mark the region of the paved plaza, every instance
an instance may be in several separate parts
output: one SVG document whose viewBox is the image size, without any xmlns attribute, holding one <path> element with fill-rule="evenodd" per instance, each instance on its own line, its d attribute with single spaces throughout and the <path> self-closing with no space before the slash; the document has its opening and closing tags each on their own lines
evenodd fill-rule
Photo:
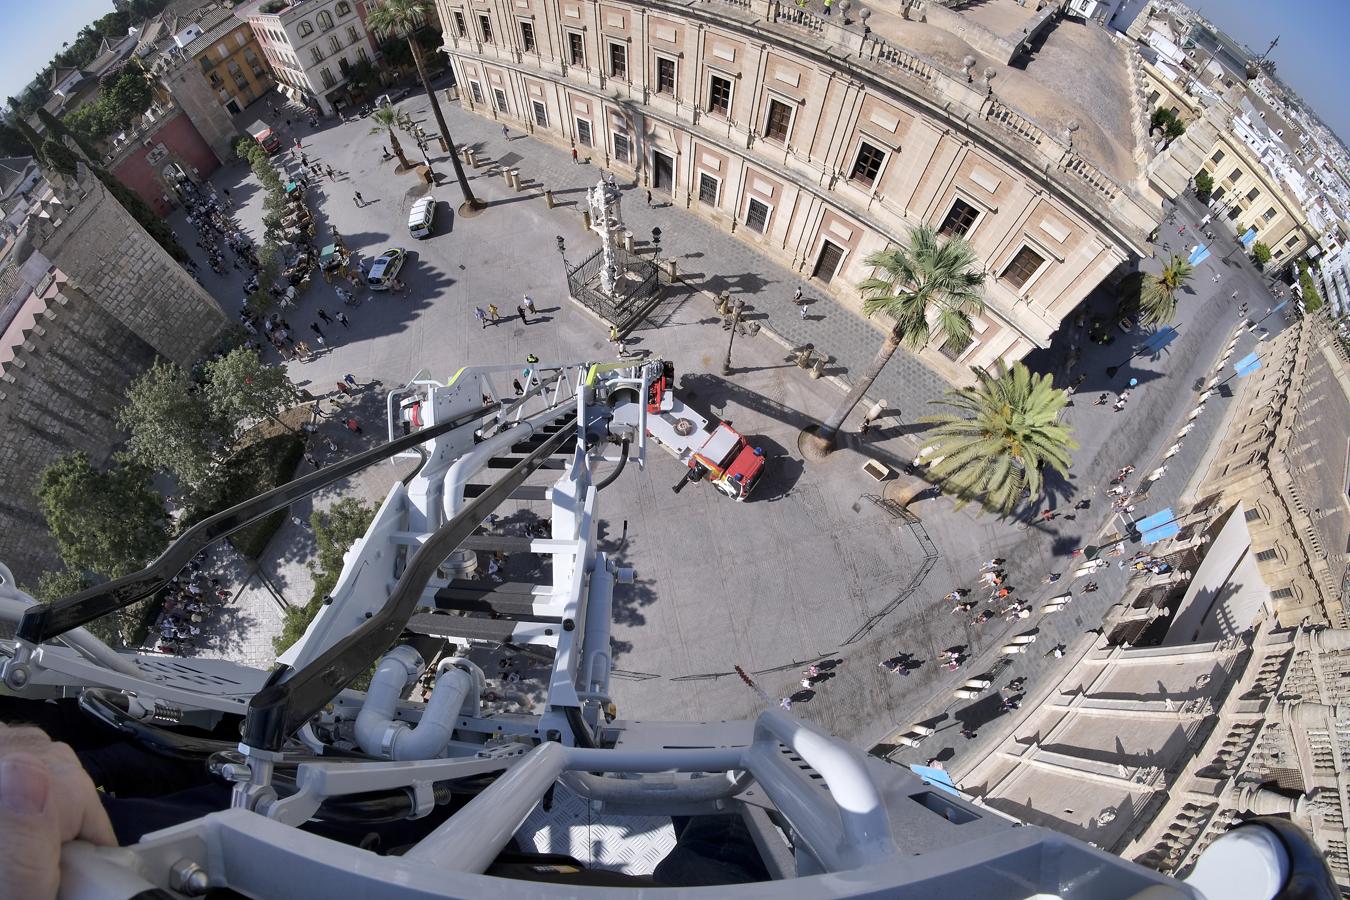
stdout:
<svg viewBox="0 0 1350 900">
<path fill-rule="evenodd" d="M 804 463 L 796 449 L 799 429 L 825 415 L 840 398 L 839 387 L 874 354 L 881 331 L 809 282 L 696 216 L 622 181 L 625 219 L 639 237 L 662 228 L 662 256 L 676 257 L 683 278 L 630 344 L 675 361 L 686 401 L 704 413 L 726 417 L 770 455 L 769 477 L 749 503 L 734 504 L 704 484 L 673 494 L 681 469 L 654 449 L 645 471 L 626 473 L 601 498 L 603 549 L 615 550 L 627 523 L 621 563 L 637 568 L 638 582 L 616 593 L 616 702 L 623 717 L 690 719 L 747 717 L 764 704 L 734 673 L 741 665 L 772 700 L 797 694 L 792 711 L 868 747 L 921 718 L 944 723 L 922 748 L 923 756 L 969 752 L 995 737 L 989 714 L 950 702 L 954 685 L 986 668 L 1009 635 L 1037 628 L 1037 647 L 1000 676 L 1043 680 L 1047 669 L 1072 662 L 1041 651 L 1075 646 L 1125 590 L 1126 573 L 1113 568 L 1097 575 L 1101 588 L 1052 617 L 974 626 L 941 598 L 955 587 L 974 588 L 981 560 L 1003 556 L 1021 598 L 1038 601 L 1065 588 L 1040 584 L 1044 574 L 1068 570 L 1072 551 L 1115 529 L 1103 489 L 1118 468 L 1133 463 L 1139 476 L 1154 469 L 1195 403 L 1194 383 L 1212 369 L 1240 322 L 1229 296 L 1236 289 L 1257 312 L 1269 305 L 1265 285 L 1236 255 L 1203 263 L 1180 304 L 1177 339 L 1156 357 L 1130 356 L 1138 332 L 1098 347 L 1071 323 L 1027 364 L 1065 383 L 1086 374 L 1065 415 L 1081 444 L 1068 478 L 1054 480 L 1043 506 L 1059 513 L 1047 524 L 1001 519 L 937 498 L 913 504 L 918 523 L 895 519 L 872 499 L 882 488 L 860 470 L 868 456 L 899 468 L 923 445 L 919 419 L 945 388 L 935 372 L 901 351 L 875 386 L 891 409 L 864 441 L 850 432 L 843 450 L 823 463 Z M 610 357 L 604 325 L 568 299 L 554 235 L 564 236 L 570 258 L 580 259 L 599 243 L 581 227 L 582 192 L 603 174 L 591 165 L 573 165 L 569 153 L 450 106 L 445 111 L 453 135 L 489 161 L 469 175 L 488 209 L 469 219 L 452 214 L 460 200 L 448 160 L 433 152 L 440 206 L 435 236 L 418 243 L 405 232 L 408 207 L 425 191 L 413 175 L 395 175 L 368 123 L 325 121 L 316 133 L 300 127 L 304 151 L 339 170 L 307 193 L 325 245 L 333 228 L 365 259 L 392 245 L 409 248 L 405 295 L 371 295 L 349 314 L 352 327 L 324 326 L 330 349 L 310 362 L 290 364 L 291 378 L 317 396 L 330 396 L 347 372 L 367 387 L 354 398 L 330 398 L 325 408 L 348 407 L 367 425 L 363 436 L 348 434 L 332 419 L 319 424 L 345 455 L 382 438 L 383 394 L 423 369 L 443 379 L 463 365 L 521 362 L 531 352 L 548 362 Z M 312 534 L 293 521 L 282 529 L 232 614 L 261 632 L 279 621 L 278 595 L 291 604 L 308 599 Z M 1239 380 L 1215 396 L 1135 517 L 1174 504 L 1199 466 Z M 720 375 L 726 340 L 709 295 L 724 289 L 747 300 L 766 332 L 736 340 L 733 375 Z M 212 180 L 229 194 L 244 229 L 259 235 L 262 196 L 243 164 L 235 163 Z M 385 466 L 313 499 L 320 507 L 351 491 L 377 500 L 404 470 Z M 330 287 L 317 278 L 298 307 L 282 313 L 303 334 L 319 310 L 345 309 Z M 832 356 L 830 373 L 843 381 L 813 380 L 788 361 L 788 347 L 810 341 Z M 242 272 L 216 277 L 203 265 L 203 280 L 233 317 L 241 306 Z M 1119 392 L 1132 378 L 1139 382 L 1124 412 L 1091 403 L 1100 392 Z M 904 651 L 923 663 L 906 678 L 877 664 Z M 936 665 L 941 650 L 959 646 L 971 659 L 951 674 Z M 526 325 L 509 316 L 526 293 L 543 315 Z M 803 694 L 802 668 L 825 660 L 827 677 Z M 472 311 L 492 302 L 505 320 L 482 329 Z M 515 193 L 497 173 L 500 166 L 518 167 L 527 190 Z M 431 130 L 425 98 L 412 97 L 401 106 Z M 811 302 L 804 321 L 790 299 L 799 284 Z M 1235 359 L 1254 347 L 1259 335 L 1242 332 Z M 549 210 L 541 194 L 546 187 L 563 203 Z M 256 650 L 258 634 L 231 637 Z M 1114 304 L 1104 295 L 1093 300 L 1104 315 Z M 1181 221 L 1199 219 L 1198 210 L 1181 209 Z M 179 218 L 174 227 L 185 239 L 191 228 Z M 979 735 L 968 743 L 957 723 Z"/>
</svg>

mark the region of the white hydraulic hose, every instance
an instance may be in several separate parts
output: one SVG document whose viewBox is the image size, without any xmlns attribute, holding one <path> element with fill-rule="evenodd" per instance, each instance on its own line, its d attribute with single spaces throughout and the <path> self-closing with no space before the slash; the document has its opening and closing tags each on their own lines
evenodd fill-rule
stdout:
<svg viewBox="0 0 1350 900">
<path fill-rule="evenodd" d="M 528 419 L 524 420 L 476 445 L 452 464 L 444 475 L 443 506 L 445 520 L 449 522 L 464 506 L 463 489 L 469 478 L 486 465 L 491 458 L 506 449 L 533 436 L 536 430 L 550 424 L 569 411 L 555 406 Z"/>
<path fill-rule="evenodd" d="M 426 665 L 419 654 L 409 646 L 405 645 L 394 649 L 379 662 L 355 725 L 357 744 L 368 754 L 396 760 L 418 760 L 435 758 L 444 750 L 452 737 L 455 717 L 460 714 L 467 698 L 479 696 L 476 674 L 458 664 L 438 666 L 438 677 L 430 698 L 417 725 L 413 726 L 393 718 L 403 689 L 418 678 Z"/>
</svg>

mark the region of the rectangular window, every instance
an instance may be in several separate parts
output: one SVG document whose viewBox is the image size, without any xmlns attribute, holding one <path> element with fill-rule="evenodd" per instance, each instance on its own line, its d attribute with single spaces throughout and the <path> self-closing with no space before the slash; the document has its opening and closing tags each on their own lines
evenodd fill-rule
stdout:
<svg viewBox="0 0 1350 900">
<path fill-rule="evenodd" d="M 340 40 L 337 35 L 330 36 L 329 43 L 331 52 L 336 53 L 340 52 L 342 45 Z"/>
<path fill-rule="evenodd" d="M 1294 597 L 1294 590 L 1288 586 L 1271 591 L 1270 595 L 1272 599 L 1284 599 Z"/>
<path fill-rule="evenodd" d="M 748 203 L 745 225 L 757 233 L 764 233 L 766 229 L 770 212 L 769 207 L 757 199 L 751 198 Z"/>
<path fill-rule="evenodd" d="M 244 32 L 241 31 L 235 34 L 235 39 L 237 47 L 241 48 L 244 47 L 247 42 L 247 38 Z"/>
<path fill-rule="evenodd" d="M 849 179 L 865 186 L 870 187 L 874 184 L 885 159 L 885 154 L 882 150 L 862 140 L 859 145 L 858 153 Z"/>
<path fill-rule="evenodd" d="M 523 50 L 526 52 L 535 52 L 536 48 L 535 37 L 532 24 L 527 22 L 519 22 Z"/>
<path fill-rule="evenodd" d="M 1221 149 L 1217 149 L 1211 158 L 1211 161 L 1216 164 L 1220 163 L 1225 157 L 1225 152 Z"/>
<path fill-rule="evenodd" d="M 712 75 L 710 79 L 709 102 L 708 107 L 709 112 L 717 114 L 728 118 L 730 114 L 732 91 L 732 84 L 730 80 L 724 77 Z"/>
<path fill-rule="evenodd" d="M 614 132 L 613 137 L 614 155 L 616 160 L 626 164 L 630 162 L 630 148 L 628 136 L 620 132 Z"/>
<path fill-rule="evenodd" d="M 350 43 L 355 44 L 360 41 L 360 37 L 356 27 L 354 26 L 348 26 L 347 31 L 348 38 Z"/>
<path fill-rule="evenodd" d="M 578 118 L 576 121 L 577 141 L 584 146 L 590 147 L 593 146 L 592 133 L 590 122 L 586 120 Z"/>
<path fill-rule="evenodd" d="M 505 92 L 501 89 L 497 88 L 493 88 L 495 108 L 500 112 L 508 112 L 507 101 Z"/>
<path fill-rule="evenodd" d="M 1269 222 L 1275 218 L 1277 214 L 1277 210 L 1272 207 L 1267 210 L 1263 215 L 1264 221 Z"/>
<path fill-rule="evenodd" d="M 1023 246 L 1017 253 L 1009 264 L 1004 270 L 1001 277 L 1009 283 L 1014 289 L 1019 290 L 1024 286 L 1043 264 L 1045 260 L 1040 254 L 1028 247 Z"/>
<path fill-rule="evenodd" d="M 480 104 L 484 103 L 484 100 L 479 83 L 475 81 L 470 81 L 470 90 L 473 101 Z"/>
<path fill-rule="evenodd" d="M 954 361 L 958 360 L 963 353 L 970 347 L 973 342 L 972 338 L 968 337 L 963 340 L 959 340 L 955 338 L 949 338 L 939 347 L 939 352 L 948 359 Z"/>
<path fill-rule="evenodd" d="M 941 236 L 962 238 L 966 237 L 979 215 L 979 209 L 957 197 L 939 230 Z"/>
<path fill-rule="evenodd" d="M 720 185 L 718 179 L 706 173 L 700 173 L 699 178 L 699 189 L 698 194 L 700 202 L 715 206 L 717 205 Z"/>
<path fill-rule="evenodd" d="M 547 127 L 547 113 L 545 104 L 541 101 L 537 100 L 532 100 L 532 107 L 535 121 L 538 126 L 543 127 Z"/>
<path fill-rule="evenodd" d="M 493 39 L 491 23 L 489 15 L 480 15 L 479 18 L 480 27 L 483 41 L 491 43 Z"/>
<path fill-rule="evenodd" d="M 1261 551 L 1256 554 L 1256 560 L 1262 562 L 1266 562 L 1274 560 L 1278 558 L 1278 551 L 1272 547 Z"/>
<path fill-rule="evenodd" d="M 325 66 L 320 72 L 322 82 L 325 88 L 332 88 L 336 82 L 332 72 Z"/>
<path fill-rule="evenodd" d="M 585 61 L 584 46 L 582 36 L 578 33 L 569 31 L 567 34 L 570 65 L 585 67 Z"/>
<path fill-rule="evenodd" d="M 610 42 L 609 47 L 609 73 L 611 77 L 627 81 L 627 74 L 626 45 Z"/>
<path fill-rule="evenodd" d="M 216 49 L 219 56 L 222 60 L 228 58 L 230 54 L 230 51 L 226 43 L 223 42 L 217 45 Z"/>
<path fill-rule="evenodd" d="M 1289 238 L 1285 246 L 1288 248 L 1292 248 L 1297 245 L 1299 241 L 1299 237 L 1295 235 Z"/>
<path fill-rule="evenodd" d="M 1262 517 L 1259 509 L 1252 508 L 1254 509 L 1246 509 L 1244 512 L 1244 518 L 1246 522 L 1250 522 L 1258 520 Z"/>
<path fill-rule="evenodd" d="M 791 108 L 787 104 L 775 99 L 770 99 L 768 107 L 768 113 L 765 131 L 765 138 L 786 144 L 788 139 L 792 116 Z"/>
<path fill-rule="evenodd" d="M 358 59 L 363 62 L 368 62 L 368 55 L 364 46 L 358 45 L 356 52 Z"/>
<path fill-rule="evenodd" d="M 320 63 L 324 58 L 322 50 L 317 45 L 311 48 L 311 55 L 314 63 Z"/>
<path fill-rule="evenodd" d="M 676 62 L 672 59 L 657 56 L 656 65 L 657 83 L 656 87 L 657 93 L 662 93 L 674 96 L 676 88 Z"/>
<path fill-rule="evenodd" d="M 1259 196 L 1260 192 L 1258 188 L 1252 188 L 1246 195 L 1246 199 L 1249 201 L 1253 201 Z"/>
<path fill-rule="evenodd" d="M 339 69 L 344 78 L 348 75 L 351 65 L 345 57 L 339 59 Z"/>
<path fill-rule="evenodd" d="M 1242 173 L 1240 168 L 1236 168 L 1229 174 L 1228 180 L 1235 182 L 1241 178 Z"/>
<path fill-rule="evenodd" d="M 454 11 L 453 14 L 456 33 L 458 37 L 467 37 L 467 27 L 464 15 L 461 11 Z"/>
</svg>

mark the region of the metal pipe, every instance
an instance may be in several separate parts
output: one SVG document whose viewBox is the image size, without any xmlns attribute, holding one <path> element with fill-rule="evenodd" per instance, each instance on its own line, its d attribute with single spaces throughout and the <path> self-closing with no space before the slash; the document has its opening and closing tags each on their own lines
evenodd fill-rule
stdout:
<svg viewBox="0 0 1350 900">
<path fill-rule="evenodd" d="M 78 627 L 64 633 L 59 639 L 90 661 L 114 671 L 141 679 L 145 678 L 145 673 L 127 659 L 82 627 Z M 0 620 L 16 624 L 20 621 L 28 608 L 37 604 L 36 600 L 14 588 L 13 595 L 9 596 L 0 595 Z"/>
<path fill-rule="evenodd" d="M 536 429 L 553 422 L 570 411 L 551 407 L 543 412 L 521 421 L 475 446 L 452 464 L 445 473 L 442 490 L 442 501 L 445 519 L 451 520 L 464 506 L 463 490 L 465 483 L 495 455 L 514 444 L 528 439 L 534 435 Z"/>
<path fill-rule="evenodd" d="M 430 698 L 416 726 L 394 719 L 397 704 L 404 688 L 419 677 L 426 664 L 409 645 L 403 645 L 388 653 L 379 664 L 355 724 L 355 734 L 358 743 L 367 754 L 402 761 L 434 758 L 442 752 L 452 737 L 455 719 L 461 712 L 471 688 L 475 686 L 475 677 L 466 669 L 451 665 L 441 668 Z"/>
<path fill-rule="evenodd" d="M 567 756 L 566 748 L 556 743 L 542 743 L 448 820 L 420 841 L 403 858 L 428 863 L 443 869 L 482 873 L 490 865 L 564 769 Z"/>
</svg>

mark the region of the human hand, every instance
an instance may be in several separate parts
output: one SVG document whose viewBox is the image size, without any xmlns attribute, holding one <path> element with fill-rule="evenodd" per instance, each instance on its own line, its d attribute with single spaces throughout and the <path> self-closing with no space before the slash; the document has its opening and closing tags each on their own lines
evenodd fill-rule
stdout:
<svg viewBox="0 0 1350 900">
<path fill-rule="evenodd" d="M 54 742 L 43 732 L 33 727 L 12 727 L 0 724 L 0 837 L 0 896 L 36 900 L 56 897 L 60 879 L 59 867 L 62 844 L 78 839 L 105 846 L 115 846 L 117 842 L 110 822 L 99 800 L 96 789 L 69 745 Z"/>
</svg>

